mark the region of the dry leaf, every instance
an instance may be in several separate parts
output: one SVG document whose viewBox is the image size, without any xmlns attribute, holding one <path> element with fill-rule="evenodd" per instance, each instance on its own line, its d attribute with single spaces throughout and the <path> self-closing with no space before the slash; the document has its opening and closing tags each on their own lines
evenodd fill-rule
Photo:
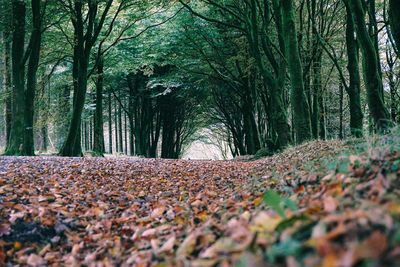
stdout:
<svg viewBox="0 0 400 267">
<path fill-rule="evenodd" d="M 37 266 L 41 266 L 46 264 L 46 261 L 41 257 L 35 254 L 30 254 L 27 260 L 27 263 L 28 265 L 36 267 Z"/>
<path fill-rule="evenodd" d="M 183 256 L 190 255 L 194 250 L 196 245 L 198 234 L 196 233 L 192 233 L 188 235 L 179 247 L 176 253 L 177 253 L 178 256 Z"/>
</svg>

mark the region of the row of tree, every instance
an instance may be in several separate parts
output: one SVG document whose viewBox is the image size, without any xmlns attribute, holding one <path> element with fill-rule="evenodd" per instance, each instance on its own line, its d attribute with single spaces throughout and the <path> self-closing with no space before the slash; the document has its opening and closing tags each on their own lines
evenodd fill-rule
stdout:
<svg viewBox="0 0 400 267">
<path fill-rule="evenodd" d="M 399 69 L 398 58 L 400 45 L 400 2 L 393 0 L 385 1 L 363 0 L 246 0 L 138 1 L 132 0 L 106 1 L 84 0 L 1 0 L 1 64 L 2 84 L 1 103 L 4 110 L 2 127 L 6 155 L 33 155 L 37 148 L 45 149 L 49 140 L 61 156 L 82 156 L 83 150 L 91 150 L 97 155 L 118 151 L 148 157 L 179 158 L 190 141 L 198 137 L 195 132 L 204 127 L 215 129 L 228 144 L 233 155 L 255 154 L 261 147 L 274 151 L 293 143 L 300 143 L 310 139 L 352 136 L 361 137 L 368 125 L 369 130 L 383 132 L 399 119 Z"/>
</svg>

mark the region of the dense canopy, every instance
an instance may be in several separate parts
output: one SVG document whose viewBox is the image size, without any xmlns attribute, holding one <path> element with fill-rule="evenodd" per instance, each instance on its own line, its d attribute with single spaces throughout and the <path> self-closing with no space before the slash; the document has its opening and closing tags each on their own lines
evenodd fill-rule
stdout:
<svg viewBox="0 0 400 267">
<path fill-rule="evenodd" d="M 177 158 L 190 156 L 190 148 L 193 141 L 205 143 L 220 151 L 220 158 L 259 153 L 270 154 L 289 145 L 312 139 L 358 137 L 374 132 L 382 132 L 399 120 L 399 19 L 397 15 L 397 1 L 329 0 L 318 1 L 288 0 L 283 1 L 269 0 L 224 1 L 214 0 L 145 1 L 133 0 L 77 1 L 55 0 L 2 0 L 1 5 L 1 85 L 1 144 L 7 155 L 32 155 L 45 152 L 67 156 L 81 156 L 85 151 L 96 155 L 119 153 L 149 157 Z"/>
</svg>

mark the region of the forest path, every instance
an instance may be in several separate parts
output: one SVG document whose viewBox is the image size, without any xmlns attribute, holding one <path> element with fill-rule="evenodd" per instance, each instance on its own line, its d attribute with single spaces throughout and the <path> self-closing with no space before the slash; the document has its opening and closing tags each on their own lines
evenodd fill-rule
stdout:
<svg viewBox="0 0 400 267">
<path fill-rule="evenodd" d="M 317 141 L 289 149 L 273 157 L 251 162 L 112 158 L 9 157 L 0 157 L 0 263 L 9 262 L 35 265 L 56 263 L 89 265 L 97 261 L 107 265 L 140 265 L 181 266 L 189 263 L 193 265 L 208 266 L 218 263 L 232 263 L 245 258 L 247 263 L 268 261 L 272 262 L 293 260 L 303 246 L 319 248 L 319 239 L 312 244 L 304 243 L 316 231 L 320 231 L 321 240 L 325 242 L 324 231 L 331 230 L 329 238 L 333 239 L 348 231 L 342 223 L 338 225 L 338 220 L 357 220 L 366 215 L 361 211 L 349 214 L 347 204 L 341 205 L 338 200 L 346 189 L 343 182 L 349 173 L 339 176 L 341 164 L 336 162 L 334 170 L 321 172 L 321 168 L 347 147 L 340 141 Z M 291 243 L 281 245 L 282 235 L 297 232 L 301 227 L 306 227 L 304 235 Z M 270 259 L 259 253 L 275 243 L 278 249 Z M 319 264 L 329 255 L 313 253 L 309 257 Z M 330 216 L 323 229 L 316 228 L 316 222 Z M 342 254 L 331 245 L 328 252 L 340 259 Z M 283 196 L 272 194 L 264 197 L 265 190 L 274 189 Z M 386 237 L 378 233 L 371 237 L 386 241 Z M 284 202 L 287 208 L 282 214 L 280 201 Z M 334 180 L 336 165 L 340 169 Z M 387 249 L 386 245 L 380 251 L 378 257 Z M 280 245 L 289 247 L 281 251 Z M 290 196 L 289 202 L 283 195 Z M 330 214 L 341 210 L 337 215 Z M 354 207 L 355 212 L 361 207 Z"/>
</svg>

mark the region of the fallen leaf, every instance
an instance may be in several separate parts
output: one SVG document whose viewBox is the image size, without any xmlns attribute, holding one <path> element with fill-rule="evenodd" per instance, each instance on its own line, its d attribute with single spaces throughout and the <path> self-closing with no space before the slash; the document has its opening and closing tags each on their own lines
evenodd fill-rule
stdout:
<svg viewBox="0 0 400 267">
<path fill-rule="evenodd" d="M 194 250 L 196 245 L 198 234 L 199 233 L 192 233 L 188 235 L 179 247 L 176 253 L 179 256 L 186 256 L 191 254 Z"/>
<path fill-rule="evenodd" d="M 46 261 L 41 257 L 35 254 L 30 254 L 27 260 L 27 263 L 28 265 L 36 267 L 37 266 L 41 266 L 46 264 Z"/>
<path fill-rule="evenodd" d="M 176 241 L 176 237 L 174 236 L 173 236 L 169 238 L 162 246 L 159 251 L 160 252 L 172 252 L 174 246 Z"/>
<path fill-rule="evenodd" d="M 336 211 L 336 210 L 338 206 L 338 201 L 334 198 L 332 196 L 328 196 L 323 199 L 324 206 L 324 210 L 329 213 Z"/>
</svg>

